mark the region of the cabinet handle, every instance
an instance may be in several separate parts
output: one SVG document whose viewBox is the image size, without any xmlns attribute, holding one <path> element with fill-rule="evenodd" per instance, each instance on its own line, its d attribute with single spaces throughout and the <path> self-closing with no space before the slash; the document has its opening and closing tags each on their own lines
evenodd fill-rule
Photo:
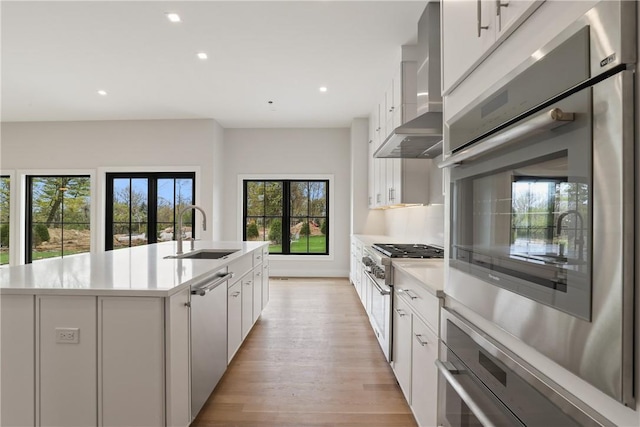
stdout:
<svg viewBox="0 0 640 427">
<path fill-rule="evenodd" d="M 399 309 L 396 308 L 396 309 L 393 310 L 401 317 L 404 317 L 406 314 L 403 310 Z"/>
<path fill-rule="evenodd" d="M 257 272 L 256 274 L 257 276 L 261 276 L 261 272 Z"/>
<path fill-rule="evenodd" d="M 393 200 L 392 195 L 392 190 L 390 187 L 388 190 L 388 200 L 391 200 L 389 201 Z"/>
<path fill-rule="evenodd" d="M 482 0 L 477 0 L 477 37 L 481 37 L 481 31 L 484 30 L 488 30 L 490 26 L 482 26 L 482 10 L 481 12 L 482 4 Z"/>
<path fill-rule="evenodd" d="M 185 302 L 184 305 L 186 307 L 191 307 L 191 302 Z"/>
<path fill-rule="evenodd" d="M 420 334 L 414 334 L 416 339 L 421 346 L 425 346 L 429 343 L 425 340 L 422 340 L 422 335 Z"/>
<path fill-rule="evenodd" d="M 405 289 L 399 288 L 397 289 L 398 293 L 404 293 L 412 300 L 414 300 L 418 298 L 418 296 L 414 294 L 412 290 L 408 289 Z M 413 294 L 415 295 L 412 295 Z"/>
<path fill-rule="evenodd" d="M 231 294 L 231 296 L 235 298 L 239 296 L 241 292 L 237 291 Z"/>
<path fill-rule="evenodd" d="M 368 201 L 369 207 L 372 203 L 372 198 L 370 195 L 368 198 Z"/>
<path fill-rule="evenodd" d="M 376 197 L 376 201 L 377 203 L 381 203 L 381 194 L 377 194 Z"/>
<path fill-rule="evenodd" d="M 247 281 L 246 285 L 249 286 L 253 283 L 252 282 L 250 279 L 249 281 Z"/>
</svg>

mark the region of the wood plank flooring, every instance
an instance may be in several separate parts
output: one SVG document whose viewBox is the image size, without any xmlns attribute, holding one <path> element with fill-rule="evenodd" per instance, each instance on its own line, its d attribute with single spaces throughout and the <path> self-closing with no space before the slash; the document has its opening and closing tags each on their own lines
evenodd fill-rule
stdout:
<svg viewBox="0 0 640 427">
<path fill-rule="evenodd" d="M 272 278 L 269 304 L 229 366 L 227 371 L 192 425 L 201 427 L 218 426 L 286 427 L 319 426 L 327 427 L 364 426 L 413 427 L 416 423 L 388 364 L 378 344 L 355 290 L 347 279 L 297 279 L 281 280 Z"/>
</svg>

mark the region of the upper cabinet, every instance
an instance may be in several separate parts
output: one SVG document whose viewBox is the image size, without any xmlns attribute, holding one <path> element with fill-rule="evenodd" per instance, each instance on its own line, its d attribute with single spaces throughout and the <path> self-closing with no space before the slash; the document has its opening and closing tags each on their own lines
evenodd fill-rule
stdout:
<svg viewBox="0 0 640 427">
<path fill-rule="evenodd" d="M 429 175 L 430 161 L 422 159 L 376 158 L 372 155 L 382 144 L 390 133 L 399 126 L 416 117 L 417 103 L 417 64 L 415 60 L 415 50 L 413 46 L 403 46 L 403 57 L 381 100 L 375 107 L 370 116 L 369 137 L 370 148 L 369 153 L 369 208 L 383 208 L 388 206 L 408 204 L 425 204 L 429 202 L 427 181 Z"/>
<path fill-rule="evenodd" d="M 468 75 L 503 41 L 542 4 L 544 0 L 446 0 L 442 0 L 441 16 L 442 34 L 442 93 L 447 94 Z"/>
</svg>

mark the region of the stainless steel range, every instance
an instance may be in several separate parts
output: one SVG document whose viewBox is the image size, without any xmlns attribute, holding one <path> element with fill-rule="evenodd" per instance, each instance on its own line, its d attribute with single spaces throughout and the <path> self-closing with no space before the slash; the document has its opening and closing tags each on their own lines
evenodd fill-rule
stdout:
<svg viewBox="0 0 640 427">
<path fill-rule="evenodd" d="M 362 262 L 365 267 L 365 306 L 372 326 L 383 351 L 388 361 L 392 360 L 391 348 L 392 344 L 392 297 L 393 293 L 392 258 L 399 258 L 430 259 L 444 257 L 444 249 L 440 246 L 420 244 L 406 244 L 376 243 L 369 247 L 365 247 Z"/>
</svg>

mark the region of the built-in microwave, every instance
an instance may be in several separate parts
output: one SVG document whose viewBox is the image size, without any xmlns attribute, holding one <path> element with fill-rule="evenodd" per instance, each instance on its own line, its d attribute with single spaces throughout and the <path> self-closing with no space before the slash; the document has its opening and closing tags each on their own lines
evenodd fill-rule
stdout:
<svg viewBox="0 0 640 427">
<path fill-rule="evenodd" d="M 447 294 L 485 317 L 622 403 L 635 408 L 633 389 L 634 189 L 634 83 L 636 2 L 606 1 L 598 4 L 552 42 L 536 51 L 527 62 L 445 123 L 445 158 L 439 166 L 450 168 L 450 225 Z"/>
</svg>

